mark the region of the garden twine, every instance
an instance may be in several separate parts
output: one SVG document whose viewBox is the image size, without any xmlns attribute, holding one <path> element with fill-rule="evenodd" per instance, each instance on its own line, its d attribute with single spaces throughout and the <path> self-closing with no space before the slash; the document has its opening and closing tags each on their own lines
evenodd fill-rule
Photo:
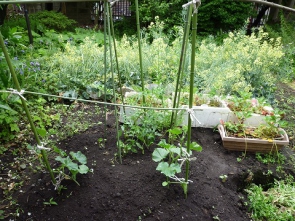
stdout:
<svg viewBox="0 0 295 221">
<path fill-rule="evenodd" d="M 22 90 L 20 91 L 15 90 L 15 89 L 10 88 L 6 90 L 0 90 L 0 92 L 9 93 L 17 95 L 21 97 L 25 100 L 26 100 L 23 96 L 24 93 L 43 96 L 59 98 L 72 100 L 80 102 L 84 102 L 101 104 L 105 105 L 122 107 L 126 107 L 138 109 L 158 110 L 184 111 L 186 111 L 190 116 L 192 120 L 192 121 L 196 120 L 201 124 L 199 120 L 195 117 L 194 112 L 194 108 L 168 108 L 164 107 L 160 108 L 161 107 L 155 107 L 139 106 L 122 104 L 112 103 L 100 101 L 92 100 L 81 99 L 77 98 L 67 97 L 56 95 L 42 93 L 29 91 Z"/>
<path fill-rule="evenodd" d="M 201 4 L 201 0 L 193 0 L 181 6 L 184 8 L 187 8 L 188 6 L 193 5 L 194 9 L 194 13 L 198 13 L 198 9 Z"/>
</svg>

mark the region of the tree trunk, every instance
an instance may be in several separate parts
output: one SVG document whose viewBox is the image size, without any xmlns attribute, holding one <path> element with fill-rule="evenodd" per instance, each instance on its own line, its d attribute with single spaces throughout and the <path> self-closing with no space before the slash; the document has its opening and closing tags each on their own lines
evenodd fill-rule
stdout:
<svg viewBox="0 0 295 221">
<path fill-rule="evenodd" d="M 97 1 L 97 7 L 94 11 L 94 15 L 93 13 L 95 19 L 94 21 L 95 29 L 100 29 L 99 19 L 101 16 L 103 10 L 103 6 L 104 2 L 103 1 L 99 1 L 98 3 Z"/>
<path fill-rule="evenodd" d="M 6 15 L 7 10 L 6 12 L 6 10 L 8 5 L 6 4 L 5 4 L 1 6 L 0 9 L 0 24 L 1 26 L 4 22 Z"/>
<path fill-rule="evenodd" d="M 295 2 L 295 0 L 290 0 L 289 5 L 289 6 L 287 7 L 294 8 Z M 290 17 L 292 14 L 291 13 L 287 13 L 286 18 L 289 19 L 290 19 Z"/>
<path fill-rule="evenodd" d="M 261 20 L 265 14 L 266 12 L 269 8 L 269 6 L 265 5 L 263 6 L 262 7 L 253 23 L 248 25 L 247 31 L 246 33 L 247 35 L 251 35 L 252 31 L 252 27 L 253 28 L 259 27 Z"/>
<path fill-rule="evenodd" d="M 275 22 L 279 20 L 279 10 L 281 9 L 277 8 L 276 7 L 272 20 Z M 279 0 L 278 3 L 279 4 L 281 5 L 282 4 L 282 0 Z"/>
</svg>

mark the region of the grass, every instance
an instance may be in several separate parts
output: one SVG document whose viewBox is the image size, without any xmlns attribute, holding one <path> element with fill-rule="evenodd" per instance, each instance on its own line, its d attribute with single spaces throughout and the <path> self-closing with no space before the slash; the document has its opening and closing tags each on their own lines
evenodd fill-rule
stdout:
<svg viewBox="0 0 295 221">
<path fill-rule="evenodd" d="M 248 194 L 248 198 L 250 203 L 251 216 L 254 220 L 258 220 L 279 221 L 294 220 L 295 214 L 295 184 L 292 178 L 288 180 L 276 181 L 273 187 L 264 192 L 261 186 L 253 185 L 248 189 L 246 190 Z"/>
</svg>

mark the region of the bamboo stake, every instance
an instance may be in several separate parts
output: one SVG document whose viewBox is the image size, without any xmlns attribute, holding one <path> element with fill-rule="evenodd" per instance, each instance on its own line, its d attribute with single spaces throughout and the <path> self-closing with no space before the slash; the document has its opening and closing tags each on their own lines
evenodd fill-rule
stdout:
<svg viewBox="0 0 295 221">
<path fill-rule="evenodd" d="M 110 65 L 112 77 L 113 91 L 113 95 L 115 101 L 116 99 L 115 87 L 114 80 L 114 74 L 113 61 L 112 56 L 113 58 L 112 51 L 112 46 L 110 38 L 111 38 L 111 34 L 110 15 L 111 17 L 110 10 L 110 3 L 106 3 L 109 5 L 107 8 L 104 9 L 107 9 L 107 14 L 108 20 L 107 18 L 108 23 L 107 23 L 108 28 L 109 44 L 110 61 Z M 114 108 L 115 112 L 116 128 L 116 130 L 117 142 L 119 158 L 119 161 L 122 165 L 122 160 L 121 147 L 119 137 L 119 125 L 118 120 L 117 107 Z"/>
<path fill-rule="evenodd" d="M 106 80 L 107 70 L 107 35 L 106 29 L 107 31 L 107 20 L 106 11 L 104 10 L 104 101 L 105 103 L 107 102 L 106 97 L 107 90 L 106 89 L 106 84 L 107 78 Z M 107 137 L 106 131 L 107 129 L 107 105 L 105 104 L 103 110 L 105 116 L 104 123 L 104 135 L 105 139 L 104 140 L 104 144 Z M 104 8 L 105 10 L 107 7 L 107 2 L 108 1 L 104 0 Z"/>
<path fill-rule="evenodd" d="M 14 84 L 16 88 L 19 93 L 21 92 L 21 88 L 18 80 L 13 66 L 7 50 L 5 46 L 1 31 L 0 32 L 0 45 L 2 49 L 7 63 L 12 76 L 12 79 Z M 25 99 L 21 96 L 20 95 L 21 102 L 31 127 L 31 129 L 33 133 L 37 143 L 37 145 L 42 146 L 42 144 L 35 126 L 28 108 Z M 44 164 L 50 174 L 53 184 L 56 184 L 56 181 L 52 170 L 49 163 L 46 151 L 44 149 L 40 149 L 41 153 Z"/>
<path fill-rule="evenodd" d="M 143 99 L 143 105 L 145 105 L 145 100 L 144 89 L 145 91 L 144 84 L 143 67 L 142 62 L 142 54 L 141 43 L 140 28 L 139 15 L 138 0 L 135 0 L 136 13 L 136 17 L 137 33 L 138 41 L 139 55 L 140 69 L 141 79 Z"/>
<path fill-rule="evenodd" d="M 118 76 L 119 85 L 121 98 L 122 99 L 122 103 L 124 106 L 125 102 L 124 104 L 124 98 L 123 94 L 122 85 L 121 73 L 119 67 L 118 57 L 117 54 L 117 50 L 115 36 L 113 21 L 112 11 L 111 8 L 111 4 L 109 4 L 110 8 L 109 7 L 110 17 L 111 32 L 111 36 L 113 40 L 114 50 L 115 57 L 116 61 L 116 65 Z M 123 105 L 123 111 L 125 115 L 125 108 Z"/>
<path fill-rule="evenodd" d="M 189 108 L 191 111 L 193 103 L 194 83 L 195 67 L 195 56 L 196 42 L 197 22 L 197 14 L 196 10 L 193 14 L 192 25 L 192 44 L 191 59 L 191 63 L 190 82 L 189 103 Z M 187 153 L 190 153 L 191 137 L 191 125 L 192 121 L 190 116 L 189 115 L 193 113 L 188 113 L 188 122 L 187 141 Z M 186 160 L 186 167 L 185 182 L 187 183 L 183 184 L 187 186 L 187 185 L 189 173 L 189 160 Z M 186 198 L 187 196 L 187 188 L 188 187 L 184 188 Z M 191 8 L 194 6 L 190 5 Z"/>
<path fill-rule="evenodd" d="M 180 85 L 179 83 L 182 75 L 185 58 L 186 51 L 189 33 L 191 20 L 192 13 L 192 9 L 190 6 L 187 10 L 187 15 L 185 23 L 183 40 L 179 64 L 177 75 L 176 85 L 175 90 L 173 102 L 173 108 L 174 108 L 178 107 L 179 103 L 180 91 L 181 90 Z M 177 118 L 177 114 L 173 110 L 171 117 L 170 126 L 172 129 L 175 125 Z"/>
</svg>

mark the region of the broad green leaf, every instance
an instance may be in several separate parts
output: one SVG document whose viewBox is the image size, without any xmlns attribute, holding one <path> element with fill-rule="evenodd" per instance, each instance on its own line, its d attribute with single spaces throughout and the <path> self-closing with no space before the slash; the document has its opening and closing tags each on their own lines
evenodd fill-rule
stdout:
<svg viewBox="0 0 295 221">
<path fill-rule="evenodd" d="M 196 152 L 201 152 L 202 151 L 202 147 L 198 144 L 196 142 L 192 142 L 190 145 L 190 149 L 193 150 L 198 151 Z"/>
<path fill-rule="evenodd" d="M 66 158 L 62 158 L 61 156 L 58 156 L 54 159 L 57 161 L 62 162 L 60 163 L 64 164 Z"/>
<path fill-rule="evenodd" d="M 170 152 L 162 148 L 156 148 L 153 153 L 152 156 L 153 161 L 157 162 L 161 162 L 159 161 L 163 160 L 168 154 Z"/>
<path fill-rule="evenodd" d="M 37 116 L 33 116 L 33 120 L 35 121 L 39 121 L 42 122 L 42 121 L 41 117 Z"/>
<path fill-rule="evenodd" d="M 172 152 L 177 154 L 178 155 L 182 154 L 181 153 L 181 149 L 178 147 L 175 147 L 168 149 Z"/>
<path fill-rule="evenodd" d="M 19 39 L 23 37 L 20 35 L 14 35 L 13 37 L 17 39 Z"/>
<path fill-rule="evenodd" d="M 78 171 L 79 169 L 78 164 L 73 162 L 69 157 L 67 157 L 64 163 L 67 168 L 72 172 L 73 171 Z"/>
<path fill-rule="evenodd" d="M 8 110 L 14 113 L 18 113 L 9 107 L 10 106 L 0 104 L 0 108 Z"/>
<path fill-rule="evenodd" d="M 19 132 L 20 130 L 17 124 L 10 124 L 10 128 L 12 132 L 13 131 Z"/>
<path fill-rule="evenodd" d="M 44 138 L 46 135 L 47 131 L 45 129 L 41 128 L 36 128 L 37 132 L 40 136 Z"/>
<path fill-rule="evenodd" d="M 182 129 L 181 129 L 177 127 L 176 128 L 170 129 L 169 132 L 174 135 L 178 135 L 182 133 Z"/>
<path fill-rule="evenodd" d="M 182 147 L 182 153 L 187 152 L 187 148 Z M 192 155 L 192 151 L 191 150 L 187 153 L 190 155 Z M 184 155 L 183 153 L 182 155 Z"/>
<path fill-rule="evenodd" d="M 171 167 L 175 172 L 176 173 L 180 173 L 181 172 L 181 168 L 179 164 L 177 163 L 173 163 L 170 165 L 170 169 Z"/>
<path fill-rule="evenodd" d="M 74 160 L 75 158 L 79 163 L 84 164 L 88 163 L 87 162 L 87 159 L 85 155 L 80 151 L 76 152 L 77 153 L 73 152 L 70 152 L 70 154 Z"/>
<path fill-rule="evenodd" d="M 66 156 L 67 156 L 66 152 L 60 149 L 55 146 L 53 148 L 54 152 L 58 153 L 60 155 L 65 157 Z"/>
<path fill-rule="evenodd" d="M 159 146 L 165 148 L 166 149 L 170 148 L 171 145 L 165 142 L 167 141 L 164 139 L 162 139 L 158 144 Z"/>
<path fill-rule="evenodd" d="M 168 167 L 169 169 L 169 165 L 168 162 L 160 162 L 157 167 L 156 170 L 161 171 L 161 172 L 167 169 Z"/>
<path fill-rule="evenodd" d="M 167 162 L 162 162 L 160 163 L 159 163 L 156 169 L 156 170 L 160 171 L 165 175 L 169 177 L 175 175 L 175 173 L 177 173 L 181 172 L 181 169 L 179 164 L 172 163 L 170 166 Z"/>
<path fill-rule="evenodd" d="M 81 174 L 85 174 L 89 172 L 89 170 L 88 166 L 84 165 L 80 165 L 79 168 L 79 173 Z"/>
</svg>

